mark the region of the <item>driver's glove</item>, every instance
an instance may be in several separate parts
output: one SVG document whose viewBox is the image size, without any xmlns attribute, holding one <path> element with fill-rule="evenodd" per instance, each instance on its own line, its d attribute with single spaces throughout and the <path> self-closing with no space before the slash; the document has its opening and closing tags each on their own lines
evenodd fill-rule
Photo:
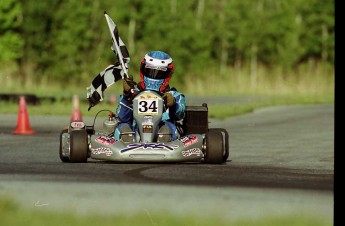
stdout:
<svg viewBox="0 0 345 226">
<path fill-rule="evenodd" d="M 175 104 L 175 99 L 171 93 L 169 92 L 167 92 L 163 94 L 163 99 L 167 106 L 170 107 L 174 106 Z"/>
<path fill-rule="evenodd" d="M 133 81 L 133 76 L 131 75 L 130 74 L 128 78 L 124 78 L 123 81 L 123 93 L 125 98 L 129 101 L 131 101 L 134 91 L 136 83 L 137 82 Z"/>
<path fill-rule="evenodd" d="M 134 82 L 133 80 L 133 76 L 131 75 L 130 74 L 128 78 L 124 78 L 123 81 L 123 87 L 124 93 L 127 93 L 131 91 L 131 89 L 134 89 L 136 84 L 135 80 Z"/>
<path fill-rule="evenodd" d="M 93 107 L 99 103 L 101 99 L 101 97 L 97 91 L 95 91 L 92 93 L 93 94 L 88 97 L 90 98 L 87 98 L 89 103 L 89 106 L 88 111 Z"/>
</svg>

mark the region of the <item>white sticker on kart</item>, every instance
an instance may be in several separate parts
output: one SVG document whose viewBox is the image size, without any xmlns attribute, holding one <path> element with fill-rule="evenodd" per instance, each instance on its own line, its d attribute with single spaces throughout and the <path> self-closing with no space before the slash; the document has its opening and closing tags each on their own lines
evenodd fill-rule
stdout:
<svg viewBox="0 0 345 226">
<path fill-rule="evenodd" d="M 85 127 L 85 124 L 83 122 L 79 122 L 75 121 L 76 122 L 71 122 L 70 126 L 72 127 L 70 128 L 80 128 L 80 129 Z"/>
<path fill-rule="evenodd" d="M 139 100 L 138 103 L 138 114 L 141 115 L 158 115 L 158 99 L 146 99 L 144 100 Z"/>
</svg>

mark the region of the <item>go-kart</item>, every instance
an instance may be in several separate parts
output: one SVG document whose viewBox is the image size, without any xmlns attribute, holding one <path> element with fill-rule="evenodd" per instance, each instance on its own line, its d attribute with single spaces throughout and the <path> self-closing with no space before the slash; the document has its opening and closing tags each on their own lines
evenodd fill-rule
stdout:
<svg viewBox="0 0 345 226">
<path fill-rule="evenodd" d="M 103 122 L 103 128 L 95 132 L 95 122 L 99 113 L 106 110 L 102 110 L 97 113 L 94 119 L 93 125 L 87 126 L 83 121 L 75 121 L 71 122 L 68 128 L 63 130 L 60 135 L 60 143 L 59 154 L 62 162 L 80 163 L 87 162 L 88 158 L 99 160 L 113 161 L 118 162 L 199 162 L 211 164 L 220 164 L 226 162 L 229 156 L 229 134 L 225 129 L 217 128 L 208 128 L 208 108 L 206 103 L 201 106 L 186 106 L 186 115 L 183 121 L 179 122 L 177 126 L 181 134 L 178 139 L 165 143 L 156 141 L 159 135 L 159 127 L 165 107 L 164 101 L 160 93 L 149 90 L 138 92 L 138 94 L 133 98 L 133 117 L 137 125 L 136 131 L 125 133 L 133 138 L 130 142 L 122 140 L 121 136 L 125 134 L 120 134 L 120 140 L 114 139 L 114 132 L 118 122 L 117 117 L 111 110 L 108 116 Z"/>
</svg>

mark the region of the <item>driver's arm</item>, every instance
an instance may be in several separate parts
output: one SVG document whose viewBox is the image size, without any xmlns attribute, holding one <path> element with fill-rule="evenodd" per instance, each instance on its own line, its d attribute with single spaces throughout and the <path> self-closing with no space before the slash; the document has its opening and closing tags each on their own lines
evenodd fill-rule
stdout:
<svg viewBox="0 0 345 226">
<path fill-rule="evenodd" d="M 170 108 L 171 113 L 173 113 L 177 120 L 182 120 L 185 116 L 186 103 L 185 96 L 181 93 L 177 91 L 171 91 L 175 100 L 175 104 L 171 107 Z"/>
</svg>

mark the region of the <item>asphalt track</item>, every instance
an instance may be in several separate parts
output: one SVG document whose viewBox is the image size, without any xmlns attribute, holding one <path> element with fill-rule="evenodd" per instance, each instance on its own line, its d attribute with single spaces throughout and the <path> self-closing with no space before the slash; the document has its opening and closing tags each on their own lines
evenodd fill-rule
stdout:
<svg viewBox="0 0 345 226">
<path fill-rule="evenodd" d="M 59 133 L 69 122 L 69 116 L 30 116 L 31 127 L 38 134 L 27 136 L 10 134 L 16 127 L 17 115 L 0 115 L 0 194 L 12 197 L 27 208 L 39 208 L 56 211 L 69 211 L 81 214 L 147 213 L 166 212 L 172 214 L 205 216 L 205 212 L 229 219 L 255 218 L 265 216 L 305 214 L 324 218 L 332 221 L 333 217 L 334 149 L 334 105 L 312 105 L 304 106 L 275 107 L 260 109 L 253 113 L 222 120 L 210 119 L 210 128 L 220 127 L 227 129 L 230 134 L 230 156 L 228 161 L 221 165 L 211 165 L 195 163 L 171 164 L 120 164 L 89 159 L 88 163 L 78 164 L 62 163 L 58 157 Z M 91 124 L 93 118 L 83 118 L 87 124 Z"/>
</svg>

